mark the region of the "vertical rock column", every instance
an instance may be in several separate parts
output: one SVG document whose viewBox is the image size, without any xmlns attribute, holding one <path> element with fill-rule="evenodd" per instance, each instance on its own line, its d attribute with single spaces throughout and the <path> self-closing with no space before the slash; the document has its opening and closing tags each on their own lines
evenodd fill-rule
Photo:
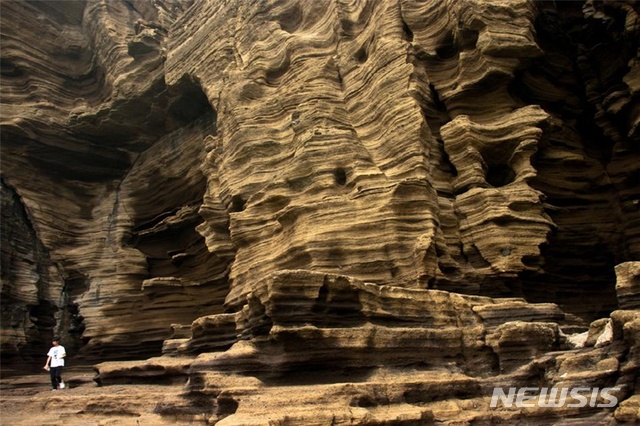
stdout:
<svg viewBox="0 0 640 426">
<path fill-rule="evenodd" d="M 434 169 L 445 169 L 447 161 L 451 163 L 449 174 L 440 171 L 439 175 L 448 180 L 448 185 L 439 184 L 439 202 L 442 207 L 441 222 L 446 244 L 439 257 L 442 274 L 437 282 L 440 288 L 487 294 L 509 294 L 522 271 L 540 271 L 541 260 L 540 245 L 547 242 L 547 235 L 554 225 L 543 209 L 542 194 L 528 183 L 538 173 L 531 161 L 549 125 L 549 115 L 535 105 L 524 107 L 520 101 L 511 96 L 509 85 L 517 71 L 531 59 L 542 54 L 534 38 L 533 23 L 536 13 L 534 4 L 528 1 L 512 1 L 507 4 L 479 2 L 429 2 L 401 1 L 400 5 L 403 20 L 410 38 L 409 59 L 414 67 L 414 89 L 416 98 L 423 108 L 426 122 L 442 150 Z M 469 283 L 464 288 L 458 283 L 461 279 Z"/>
<path fill-rule="evenodd" d="M 241 307 L 253 285 L 275 271 L 298 269 L 343 274 L 371 282 L 413 287 L 423 286 L 434 273 L 437 208 L 428 167 L 421 110 L 406 86 L 413 69 L 406 61 L 406 47 L 398 5 L 392 2 L 310 3 L 287 2 L 270 4 L 242 2 L 212 11 L 213 5 L 194 5 L 189 16 L 204 14 L 213 17 L 202 25 L 188 28 L 177 23 L 167 63 L 167 83 L 174 84 L 186 75 L 199 82 L 218 112 L 219 133 L 208 140 L 208 156 L 203 169 L 208 178 L 207 200 L 200 210 L 207 214 L 224 208 L 229 216 L 229 236 L 236 253 L 230 276 L 232 285 L 226 304 L 231 308 Z M 211 250 L 224 249 L 223 236 L 215 222 L 199 226 Z M 209 44 L 213 53 L 197 62 L 188 56 L 197 45 Z M 235 29 L 233 38 L 214 32 L 212 28 Z"/>
<path fill-rule="evenodd" d="M 527 181 L 537 173 L 531 163 L 531 156 L 535 153 L 542 131 L 538 126 L 549 117 L 540 108 L 533 106 L 523 108 L 485 123 L 474 122 L 467 115 L 460 115 L 443 127 L 442 132 L 446 148 L 452 161 L 459 173 L 453 187 L 461 194 L 456 197 L 455 206 L 461 218 L 460 231 L 463 245 L 467 251 L 476 250 L 487 263 L 488 274 L 503 276 L 514 275 L 528 268 L 536 269 L 536 259 L 540 256 L 539 246 L 547 241 L 547 236 L 553 224 L 543 211 L 540 192 L 528 185 Z"/>
</svg>

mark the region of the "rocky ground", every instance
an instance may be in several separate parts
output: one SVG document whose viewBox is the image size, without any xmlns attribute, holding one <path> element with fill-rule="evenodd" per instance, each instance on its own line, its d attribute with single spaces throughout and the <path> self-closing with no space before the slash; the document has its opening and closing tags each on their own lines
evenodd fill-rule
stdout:
<svg viewBox="0 0 640 426">
<path fill-rule="evenodd" d="M 180 423 L 175 419 L 163 417 L 155 413 L 156 406 L 167 397 L 180 393 L 182 387 L 177 385 L 172 387 L 153 385 L 115 385 L 107 388 L 99 387 L 93 380 L 95 373 L 90 366 L 66 368 L 63 377 L 67 385 L 64 390 L 52 391 L 48 373 L 23 375 L 11 372 L 0 379 L 0 421 L 1 425 L 46 426 L 60 425 L 79 426 L 134 425 L 167 425 Z"/>
<path fill-rule="evenodd" d="M 552 304 L 528 304 L 520 300 L 463 296 L 435 290 L 409 290 L 350 281 L 343 277 L 319 276 L 301 272 L 276 276 L 258 288 L 239 314 L 222 314 L 193 325 L 194 336 L 166 341 L 163 356 L 136 361 L 109 361 L 90 366 L 68 368 L 64 373 L 68 388 L 51 392 L 46 372 L 3 371 L 0 402 L 3 425 L 154 425 L 179 424 L 257 425 L 491 425 L 496 424 L 557 425 L 634 424 L 640 420 L 640 398 L 638 390 L 640 311 L 636 308 L 617 311 L 583 328 Z M 616 401 L 611 407 L 597 405 L 608 402 L 596 393 L 588 404 L 576 405 L 578 398 L 569 397 L 557 406 L 490 404 L 494 388 L 529 387 L 538 395 L 541 388 L 592 389 L 609 388 Z M 228 348 L 221 349 L 231 334 L 237 336 Z M 337 313 L 351 324 L 335 323 Z M 209 350 L 198 354 L 189 354 L 193 348 Z"/>
</svg>

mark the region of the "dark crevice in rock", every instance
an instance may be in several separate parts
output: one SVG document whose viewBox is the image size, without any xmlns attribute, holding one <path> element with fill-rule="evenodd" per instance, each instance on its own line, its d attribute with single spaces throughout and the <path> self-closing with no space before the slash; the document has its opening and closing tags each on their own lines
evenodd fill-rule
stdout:
<svg viewBox="0 0 640 426">
<path fill-rule="evenodd" d="M 547 55 L 532 62 L 531 66 L 517 73 L 508 90 L 525 104 L 538 104 L 562 122 L 560 129 L 552 130 L 541 144 L 532 160 L 537 173 L 530 181 L 531 186 L 544 193 L 546 212 L 557 227 L 543 247 L 539 273 L 521 273 L 524 295 L 532 302 L 552 301 L 560 304 L 567 310 L 591 319 L 606 315 L 616 308 L 614 265 L 635 258 L 629 248 L 633 240 L 638 238 L 637 232 L 629 232 L 635 211 L 623 211 L 622 206 L 628 204 L 623 194 L 629 193 L 625 183 L 633 173 L 628 166 L 630 158 L 637 154 L 623 150 L 620 135 L 629 131 L 623 114 L 612 114 L 604 108 L 601 100 L 619 89 L 617 85 L 629 70 L 625 58 L 634 57 L 635 48 L 618 42 L 623 30 L 602 26 L 603 21 L 586 17 L 578 3 L 562 3 L 555 6 L 545 3 L 535 23 L 537 40 Z M 610 54 L 620 59 L 608 60 Z M 637 183 L 631 185 L 637 190 Z"/>
<path fill-rule="evenodd" d="M 496 188 L 505 186 L 514 181 L 515 177 L 515 173 L 512 168 L 505 164 L 499 164 L 495 165 L 488 165 L 486 173 L 486 179 L 489 184 Z"/>
<path fill-rule="evenodd" d="M 363 64 L 367 61 L 368 57 L 367 47 L 363 46 L 355 53 L 354 58 L 359 64 Z"/>
<path fill-rule="evenodd" d="M 231 199 L 230 212 L 232 213 L 236 213 L 241 212 L 245 209 L 246 205 L 246 200 L 240 195 L 234 195 Z"/>
<path fill-rule="evenodd" d="M 216 399 L 217 406 L 216 409 L 216 416 L 220 419 L 227 417 L 235 413 L 239 407 L 239 403 L 234 399 L 228 396 L 218 396 Z"/>
<path fill-rule="evenodd" d="M 90 279 L 82 273 L 71 269 L 64 270 L 65 277 L 63 276 L 64 281 L 62 293 L 62 301 L 59 319 L 59 328 L 66 330 L 67 337 L 64 341 L 64 345 L 67 351 L 71 354 L 78 354 L 86 342 L 81 338 L 86 327 L 83 316 L 81 312 L 81 307 L 78 301 L 90 288 Z"/>
<path fill-rule="evenodd" d="M 461 28 L 457 34 L 458 40 L 461 50 L 465 51 L 466 50 L 472 50 L 476 48 L 476 44 L 478 39 L 479 33 L 478 31 L 465 28 Z"/>
<path fill-rule="evenodd" d="M 170 93 L 176 93 L 175 98 L 171 101 L 167 111 L 170 117 L 176 120 L 179 126 L 184 126 L 203 116 L 210 115 L 214 115 L 212 119 L 215 122 L 215 111 L 209 102 L 207 97 L 199 84 L 191 79 L 186 77 L 181 80 L 179 84 L 170 89 Z"/>
<path fill-rule="evenodd" d="M 18 65 L 13 61 L 9 58 L 0 58 L 0 75 L 5 78 L 19 77 L 24 74 L 19 65 Z"/>
<path fill-rule="evenodd" d="M 455 58 L 459 55 L 459 49 L 455 40 L 452 33 L 448 33 L 442 40 L 436 49 L 436 54 L 440 59 L 447 60 Z"/>
<path fill-rule="evenodd" d="M 412 42 L 414 38 L 414 35 L 408 24 L 403 20 L 402 19 L 402 23 L 403 35 L 404 39 L 409 42 Z"/>
<path fill-rule="evenodd" d="M 50 275 L 53 266 L 47 250 L 37 236 L 25 207 L 15 190 L 0 179 L 0 194 L 2 201 L 2 228 L 0 233 L 2 288 L 0 322 L 3 328 L 10 327 L 15 339 L 2 340 L 2 367 L 24 363 L 40 362 L 51 337 L 57 332 L 65 336 L 67 330 L 59 327 L 56 321 L 57 306 L 56 301 L 47 299 L 48 288 L 56 285 L 55 278 Z"/>
<path fill-rule="evenodd" d="M 343 168 L 338 168 L 334 170 L 334 178 L 336 185 L 341 186 L 342 186 L 346 185 L 347 181 L 347 173 L 345 169 Z"/>
<path fill-rule="evenodd" d="M 341 287 L 338 280 L 336 283 L 325 282 L 319 291 L 318 297 L 313 306 L 312 311 L 315 316 L 314 323 L 324 327 L 339 326 L 344 326 L 346 323 L 355 325 L 363 323 L 366 320 L 362 314 L 362 308 L 358 293 L 347 287 Z"/>
</svg>

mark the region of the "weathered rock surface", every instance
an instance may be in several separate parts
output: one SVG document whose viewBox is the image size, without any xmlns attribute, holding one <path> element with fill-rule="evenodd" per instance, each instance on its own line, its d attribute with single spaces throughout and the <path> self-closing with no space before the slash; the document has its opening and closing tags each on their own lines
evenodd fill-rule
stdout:
<svg viewBox="0 0 640 426">
<path fill-rule="evenodd" d="M 70 388 L 48 397 L 32 387 L 46 388 L 46 379 L 3 378 L 1 403 L 11 408 L 8 419 L 14 424 L 30 424 L 24 408 L 15 407 L 17 400 L 39 413 L 37 418 L 49 421 L 72 417 L 84 422 L 89 419 L 117 424 L 130 424 L 133 419 L 154 424 L 328 424 L 339 422 L 350 424 L 443 424 L 507 422 L 511 424 L 543 424 L 559 420 L 600 424 L 638 421 L 635 394 L 640 367 L 638 354 L 640 311 L 618 310 L 611 314 L 612 339 L 601 346 L 570 349 L 561 330 L 570 328 L 551 304 L 522 306 L 519 300 L 460 295 L 436 290 L 405 289 L 364 283 L 342 276 L 314 274 L 303 271 L 287 271 L 273 276 L 249 295 L 244 309 L 235 315 L 235 341 L 229 349 L 212 349 L 197 356 L 173 353 L 143 361 L 102 362 L 94 367 L 99 388 L 93 387 L 72 368 L 67 379 Z M 620 403 L 612 407 L 597 407 L 609 400 L 595 399 L 583 408 L 574 406 L 579 400 L 569 396 L 558 406 L 525 408 L 498 403 L 497 407 L 491 406 L 493 388 L 517 387 L 571 389 L 598 388 L 614 388 L 611 393 Z M 512 314 L 487 326 L 474 312 L 496 306 L 503 313 L 512 304 Z M 208 328 L 215 337 L 215 328 L 229 329 L 229 314 L 220 314 L 221 321 L 208 320 Z M 216 334 L 225 345 L 233 332 Z M 194 331 L 203 326 L 200 320 L 193 323 Z"/>
<path fill-rule="evenodd" d="M 72 362 L 110 361 L 96 366 L 102 386 L 130 386 L 134 394 L 155 382 L 154 392 L 130 404 L 93 389 L 90 403 L 61 394 L 51 406 L 38 395 L 31 401 L 39 407 L 68 407 L 65 413 L 138 416 L 152 422 L 175 421 L 232 424 L 390 424 L 530 421 L 587 417 L 592 422 L 633 421 L 638 383 L 637 263 L 640 259 L 640 120 L 639 7 L 637 2 L 431 1 L 270 1 L 72 1 L 1 2 L 2 262 L 1 346 L 3 369 L 42 358 L 53 332 L 62 335 Z M 619 408 L 491 409 L 488 405 L 493 386 L 544 386 L 618 386 Z"/>
<path fill-rule="evenodd" d="M 619 306 L 624 309 L 640 309 L 640 262 L 628 262 L 617 265 L 615 269 L 617 277 L 616 286 L 616 290 L 618 298 Z"/>
</svg>

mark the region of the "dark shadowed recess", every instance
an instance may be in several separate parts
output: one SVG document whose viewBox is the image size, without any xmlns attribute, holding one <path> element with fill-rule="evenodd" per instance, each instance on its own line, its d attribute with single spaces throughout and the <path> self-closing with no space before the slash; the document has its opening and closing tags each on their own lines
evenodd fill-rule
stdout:
<svg viewBox="0 0 640 426">
<path fill-rule="evenodd" d="M 215 123 L 215 111 L 210 104 L 206 95 L 198 83 L 189 78 L 185 77 L 179 81 L 177 85 L 171 88 L 170 92 L 176 94 L 174 99 L 170 104 L 168 110 L 168 115 L 175 120 L 182 126 L 186 125 L 203 116 L 214 114 L 212 122 Z"/>
<path fill-rule="evenodd" d="M 535 24 L 538 44 L 547 53 L 517 75 L 510 88 L 512 94 L 527 104 L 537 104 L 562 121 L 562 128 L 550 131 L 543 139 L 532 162 L 538 174 L 529 184 L 545 194 L 546 212 L 557 226 L 542 247 L 542 273 L 525 273 L 521 275 L 521 287 L 518 291 L 531 302 L 556 302 L 564 309 L 589 320 L 605 316 L 617 307 L 614 266 L 619 263 L 640 258 L 640 253 L 631 252 L 628 237 L 623 231 L 638 213 L 619 209 L 623 186 L 588 177 L 597 169 L 603 176 L 628 173 L 618 165 L 625 162 L 624 154 L 616 158 L 613 153 L 617 148 L 628 143 L 625 137 L 629 130 L 624 110 L 616 116 L 599 115 L 593 103 L 624 87 L 622 77 L 628 72 L 627 63 L 637 53 L 638 41 L 625 40 L 623 33 L 624 17 L 611 9 L 613 20 L 601 21 L 585 18 L 581 2 L 542 2 L 541 12 Z M 583 164 L 556 161 L 547 154 L 551 149 L 577 153 L 587 159 Z M 562 182 L 585 182 L 583 191 L 566 187 Z M 593 98 L 593 76 L 600 82 L 598 98 Z M 577 134 L 573 141 L 567 140 L 564 131 Z M 619 61 L 609 61 L 607 52 L 614 52 Z M 587 92 L 587 84 L 592 86 L 591 93 Z M 627 154 L 638 156 L 638 150 Z M 560 57 L 565 63 L 553 60 Z"/>
<path fill-rule="evenodd" d="M 163 340 L 169 337 L 171 323 L 189 323 L 198 316 L 220 312 L 228 287 L 226 276 L 227 265 L 208 252 L 204 240 L 195 229 L 203 221 L 198 212 L 206 187 L 206 178 L 198 172 L 188 180 L 183 176 L 167 176 L 163 171 L 149 175 L 149 182 L 141 182 L 157 200 L 140 200 L 141 205 L 155 205 L 156 212 L 143 207 L 137 215 L 135 205 L 130 207 L 134 223 L 130 244 L 145 254 L 149 266 L 147 278 L 174 277 L 192 286 L 193 306 L 163 310 L 165 324 L 150 339 L 144 336 L 130 339 L 132 347 L 89 343 L 83 335 L 85 326 L 81 300 L 90 286 L 90 279 L 72 265 L 57 265 L 60 275 L 57 284 L 47 274 L 50 263 L 47 253 L 41 245 L 18 196 L 3 183 L 2 281 L 14 281 L 20 278 L 10 276 L 16 269 L 31 266 L 33 274 L 38 274 L 38 302 L 15 299 L 20 296 L 10 294 L 11 286 L 3 286 L 2 303 L 2 322 L 27 331 L 26 342 L 15 347 L 2 349 L 2 365 L 13 360 L 18 363 L 33 359 L 40 363 L 54 333 L 62 335 L 64 343 L 77 362 L 87 362 L 119 355 L 134 358 L 145 358 L 160 354 Z M 216 133 L 216 113 L 197 83 L 185 79 L 176 87 L 162 93 L 164 109 L 158 111 L 153 123 L 144 120 L 149 110 L 149 102 L 132 100 L 117 114 L 95 122 L 95 127 L 78 126 L 73 129 L 39 127 L 35 140 L 19 128 L 3 129 L 3 155 L 22 152 L 29 158 L 26 162 L 41 179 L 50 180 L 78 195 L 76 201 L 90 220 L 94 199 L 81 192 L 87 182 L 93 187 L 105 185 L 113 190 L 132 168 L 136 150 L 142 151 L 164 136 L 171 135 L 173 149 L 180 146 L 183 132 L 202 132 L 202 136 Z M 157 310 L 154 300 L 170 297 L 171 288 L 150 296 L 148 309 Z M 47 300 L 45 288 L 60 284 L 61 294 L 53 300 Z M 26 260 L 16 259 L 15 243 L 24 248 Z M 125 114 L 125 109 L 131 117 L 111 127 L 110 121 Z M 115 128 L 129 133 L 119 135 L 113 131 L 98 131 Z M 165 123 L 160 127 L 148 127 L 159 122 Z M 137 103 L 143 107 L 133 108 Z M 190 160 L 197 163 L 197 157 Z"/>
<path fill-rule="evenodd" d="M 2 288 L 0 310 L 0 323 L 3 328 L 12 328 L 18 332 L 24 330 L 24 338 L 20 343 L 4 342 L 1 348 L 3 374 L 6 374 L 6 366 L 19 365 L 24 369 L 33 364 L 41 363 L 50 342 L 56 323 L 54 316 L 58 309 L 52 302 L 45 299 L 45 290 L 50 278 L 49 273 L 51 262 L 48 253 L 36 235 L 20 198 L 12 188 L 5 184 L 4 180 L 0 178 L 1 213 L 0 252 Z"/>
<path fill-rule="evenodd" d="M 197 158 L 188 158 L 181 154 L 176 161 L 183 162 L 184 174 L 176 175 L 167 174 L 161 164 L 147 175 L 147 181 L 138 183 L 144 190 L 131 200 L 127 208 L 134 223 L 127 244 L 143 253 L 147 261 L 147 280 L 160 279 L 179 280 L 191 296 L 187 306 L 163 307 L 164 334 L 158 333 L 157 338 L 145 341 L 146 350 L 136 349 L 134 357 L 139 358 L 159 355 L 163 340 L 170 337 L 170 324 L 189 324 L 198 317 L 222 312 L 224 300 L 228 291 L 227 273 L 228 267 L 227 263 L 208 251 L 204 239 L 195 228 L 204 222 L 198 212 L 203 200 L 207 183 L 206 177 L 200 172 Z M 175 99 L 168 108 L 168 117 L 182 125 L 168 136 L 171 140 L 166 149 L 181 145 L 184 134 L 195 132 L 201 134 L 201 138 L 208 134 L 216 134 L 216 112 L 210 105 L 205 94 L 196 82 L 185 78 L 171 90 Z M 184 290 L 158 287 L 146 289 L 142 310 L 157 309 L 155 304 L 163 300 L 170 300 L 172 292 Z"/>
</svg>

